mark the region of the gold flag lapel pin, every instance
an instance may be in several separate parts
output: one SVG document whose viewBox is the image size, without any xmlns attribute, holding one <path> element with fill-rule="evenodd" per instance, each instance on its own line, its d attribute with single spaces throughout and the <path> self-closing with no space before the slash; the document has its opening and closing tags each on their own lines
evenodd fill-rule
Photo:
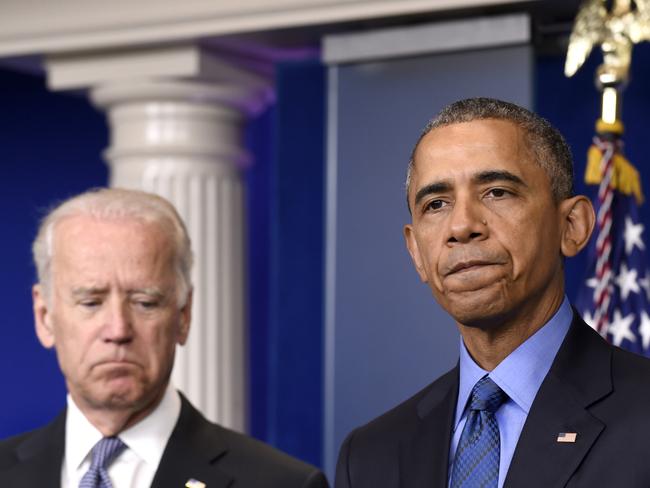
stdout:
<svg viewBox="0 0 650 488">
<path fill-rule="evenodd" d="M 185 488 L 206 488 L 206 484 L 202 482 L 192 478 L 187 481 L 185 485 Z"/>
<path fill-rule="evenodd" d="M 559 433 L 557 437 L 557 442 L 560 443 L 576 443 L 577 433 L 573 432 L 567 432 L 565 433 Z"/>
</svg>

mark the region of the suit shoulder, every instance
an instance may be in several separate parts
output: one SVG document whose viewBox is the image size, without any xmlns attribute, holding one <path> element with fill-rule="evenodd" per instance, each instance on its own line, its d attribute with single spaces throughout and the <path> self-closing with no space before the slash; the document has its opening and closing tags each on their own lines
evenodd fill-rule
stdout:
<svg viewBox="0 0 650 488">
<path fill-rule="evenodd" d="M 60 439 L 62 445 L 63 441 L 61 434 L 61 416 L 45 426 L 1 440 L 0 441 L 0 471 L 5 470 L 22 461 L 23 460 L 41 453 L 52 446 L 58 447 L 57 443 Z"/>
<path fill-rule="evenodd" d="M 16 462 L 16 452 L 17 448 L 30 438 L 34 434 L 34 430 L 29 432 L 23 433 L 0 440 L 0 468 L 6 467 L 9 464 Z"/>
<path fill-rule="evenodd" d="M 612 346 L 613 353 L 612 356 L 612 373 L 613 377 L 616 382 L 630 382 L 640 386 L 650 386 L 650 359 L 637 354 L 622 349 L 618 347 Z M 650 392 L 650 389 L 645 390 Z"/>
<path fill-rule="evenodd" d="M 393 442 L 402 435 L 408 435 L 411 428 L 415 428 L 423 411 L 427 411 L 432 405 L 438 403 L 442 398 L 457 381 L 457 368 L 448 372 L 407 399 L 378 417 L 352 431 L 347 438 L 354 437 L 357 442 L 364 440 L 369 443 L 375 443 L 385 441 Z"/>
<path fill-rule="evenodd" d="M 42 429 L 42 427 L 36 429 L 5 438 L 0 440 L 0 450 L 10 449 L 20 444 L 27 439 Z"/>
<path fill-rule="evenodd" d="M 450 371 L 406 400 L 382 415 L 350 432 L 340 448 L 337 465 L 335 486 L 345 487 L 360 484 L 360 486 L 400 486 L 398 460 L 401 456 L 400 448 L 407 440 L 415 438 L 422 427 L 422 418 L 430 418 L 432 411 L 446 405 L 457 389 L 458 368 Z"/>
<path fill-rule="evenodd" d="M 303 478 L 307 477 L 317 470 L 317 468 L 285 453 L 263 442 L 251 437 L 215 424 L 211 424 L 218 429 L 218 434 L 224 437 L 231 448 L 227 456 L 231 462 L 235 462 L 250 466 L 256 466 L 263 470 L 271 470 L 282 471 L 288 475 L 295 476 L 298 478 Z"/>
<path fill-rule="evenodd" d="M 243 486 L 254 488 L 282 486 L 288 488 L 326 488 L 328 485 L 322 472 L 315 467 L 256 439 L 211 422 L 206 419 L 183 398 L 185 412 L 181 414 L 184 428 L 193 433 L 182 445 L 193 443 L 192 449 L 209 449 L 209 446 L 221 446 L 217 452 L 221 451 L 216 462 L 217 466 Z"/>
</svg>

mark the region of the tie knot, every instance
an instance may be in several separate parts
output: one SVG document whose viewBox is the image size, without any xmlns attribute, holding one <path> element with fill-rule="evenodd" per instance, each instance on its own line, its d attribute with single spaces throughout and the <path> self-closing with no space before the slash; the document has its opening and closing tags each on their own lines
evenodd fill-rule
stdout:
<svg viewBox="0 0 650 488">
<path fill-rule="evenodd" d="M 485 376 L 477 382 L 472 391 L 471 395 L 470 410 L 487 411 L 493 414 L 507 398 L 507 396 L 496 383 L 487 376 Z"/>
<path fill-rule="evenodd" d="M 94 467 L 106 469 L 111 463 L 127 446 L 117 437 L 104 437 L 93 447 L 92 454 L 92 461 L 91 466 Z"/>
</svg>

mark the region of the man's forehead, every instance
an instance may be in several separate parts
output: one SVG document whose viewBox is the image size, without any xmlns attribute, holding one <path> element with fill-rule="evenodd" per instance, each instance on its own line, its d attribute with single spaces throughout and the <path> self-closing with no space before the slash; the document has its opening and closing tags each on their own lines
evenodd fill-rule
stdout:
<svg viewBox="0 0 650 488">
<path fill-rule="evenodd" d="M 135 216 L 97 216 L 92 214 L 80 213 L 64 216 L 55 224 L 55 233 L 61 230 L 69 231 L 73 229 L 84 233 L 93 233 L 87 228 L 92 227 L 108 227 L 112 226 L 125 227 L 141 227 L 143 232 L 152 229 L 160 229 L 161 225 Z"/>
<path fill-rule="evenodd" d="M 448 125 L 436 128 L 422 138 L 414 154 L 412 171 L 414 175 L 435 174 L 442 178 L 452 178 L 488 170 L 508 170 L 514 173 L 524 173 L 535 160 L 534 155 L 524 136 L 523 130 L 512 122 L 492 119 L 485 119 Z"/>
<path fill-rule="evenodd" d="M 76 248 L 76 244 L 96 243 L 100 245 L 108 243 L 119 245 L 125 238 L 134 243 L 139 241 L 146 242 L 158 242 L 171 243 L 171 237 L 164 227 L 158 223 L 147 221 L 134 217 L 98 217 L 91 215 L 82 214 L 64 217 L 53 226 L 49 237 L 52 254 L 55 248 L 69 244 Z M 113 239 L 114 236 L 122 236 L 117 239 Z"/>
<path fill-rule="evenodd" d="M 111 261 L 117 264 L 122 262 L 141 263 L 153 263 L 168 260 L 173 253 L 173 243 L 170 236 L 158 225 L 131 218 L 103 219 L 83 215 L 68 217 L 57 223 L 51 245 L 52 265 L 56 267 L 57 263 L 66 267 L 96 269 L 99 262 Z"/>
<path fill-rule="evenodd" d="M 432 151 L 445 152 L 459 145 L 470 148 L 483 149 L 501 147 L 510 150 L 529 151 L 525 131 L 515 123 L 509 120 L 493 119 L 478 119 L 469 121 L 454 123 L 435 127 L 422 137 L 418 144 L 414 153 L 415 163 L 421 157 Z"/>
</svg>

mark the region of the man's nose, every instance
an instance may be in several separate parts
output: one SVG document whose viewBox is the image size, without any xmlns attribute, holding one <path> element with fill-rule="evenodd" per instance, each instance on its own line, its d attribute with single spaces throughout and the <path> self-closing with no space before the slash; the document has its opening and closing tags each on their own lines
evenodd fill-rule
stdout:
<svg viewBox="0 0 650 488">
<path fill-rule="evenodd" d="M 484 210 L 478 200 L 468 197 L 463 197 L 456 200 L 449 217 L 449 235 L 447 241 L 449 243 L 465 243 L 472 240 L 486 238 L 488 230 L 487 227 L 487 222 L 484 215 Z"/>
<path fill-rule="evenodd" d="M 105 342 L 113 342 L 119 344 L 127 343 L 131 341 L 133 331 L 131 314 L 128 305 L 117 299 L 111 301 L 105 320 L 103 333 Z"/>
</svg>

